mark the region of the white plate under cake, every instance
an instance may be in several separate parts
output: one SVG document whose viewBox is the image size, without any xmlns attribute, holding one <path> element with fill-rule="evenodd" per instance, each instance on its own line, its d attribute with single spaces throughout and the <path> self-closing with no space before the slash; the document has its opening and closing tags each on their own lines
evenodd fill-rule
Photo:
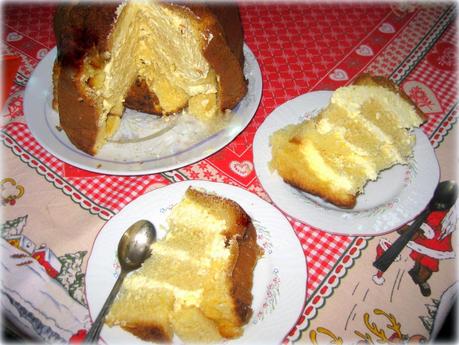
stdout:
<svg viewBox="0 0 459 345">
<path fill-rule="evenodd" d="M 432 196 L 439 179 L 439 166 L 433 149 L 428 139 L 421 129 L 415 129 L 416 144 L 413 149 L 413 156 L 406 165 L 397 165 L 382 172 L 377 180 L 368 183 L 364 188 L 364 192 L 358 196 L 355 207 L 351 209 L 343 209 L 285 183 L 276 171 L 272 171 L 269 167 L 272 157 L 270 142 L 271 135 L 278 130 L 291 124 L 295 124 L 316 116 L 329 102 L 332 92 L 328 91 L 317 91 L 302 95 L 276 108 L 265 120 L 256 133 L 253 146 L 255 171 L 263 187 L 277 206 L 291 216 L 313 227 L 332 233 L 348 235 L 375 235 L 385 233 L 395 229 L 409 221 L 422 211 Z"/>
<path fill-rule="evenodd" d="M 27 123 L 33 135 L 44 148 L 61 160 L 79 168 L 99 173 L 118 175 L 141 175 L 161 172 L 179 168 L 203 159 L 219 150 L 231 142 L 249 123 L 257 110 L 261 97 L 262 85 L 261 72 L 255 57 L 249 48 L 244 44 L 244 75 L 248 82 L 248 93 L 232 111 L 224 128 L 214 132 L 193 116 L 184 114 L 167 117 L 159 117 L 130 110 L 126 110 L 117 133 L 95 157 L 76 149 L 59 125 L 59 115 L 52 109 L 52 69 L 56 54 L 55 48 L 37 65 L 27 85 L 24 98 L 24 112 Z"/>
</svg>

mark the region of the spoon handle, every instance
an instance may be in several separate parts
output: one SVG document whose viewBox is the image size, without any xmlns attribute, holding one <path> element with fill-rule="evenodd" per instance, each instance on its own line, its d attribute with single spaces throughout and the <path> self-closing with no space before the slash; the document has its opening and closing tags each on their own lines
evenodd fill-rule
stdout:
<svg viewBox="0 0 459 345">
<path fill-rule="evenodd" d="M 406 245 L 412 238 L 418 229 L 426 219 L 431 210 L 428 206 L 415 220 L 410 226 L 408 230 L 404 233 L 373 263 L 374 267 L 383 272 L 385 272 L 402 250 Z"/>
<path fill-rule="evenodd" d="M 105 302 L 98 315 L 87 334 L 84 340 L 84 343 L 93 343 L 98 341 L 100 333 L 104 324 L 106 314 L 107 314 L 121 286 L 123 281 L 127 274 L 127 271 L 122 270 L 117 280 Z"/>
</svg>

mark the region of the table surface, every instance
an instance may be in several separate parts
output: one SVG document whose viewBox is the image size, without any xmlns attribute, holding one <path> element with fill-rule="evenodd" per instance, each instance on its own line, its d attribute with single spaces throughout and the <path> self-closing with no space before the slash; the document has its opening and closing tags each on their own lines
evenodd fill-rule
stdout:
<svg viewBox="0 0 459 345">
<path fill-rule="evenodd" d="M 250 124 L 225 148 L 198 162 L 172 171 L 139 176 L 119 176 L 98 174 L 77 168 L 54 157 L 37 142 L 28 129 L 23 108 L 23 100 L 26 83 L 37 65 L 55 45 L 52 29 L 53 5 L 25 3 L 4 5 L 2 54 L 15 54 L 21 58 L 21 65 L 2 111 L 2 240 L 4 255 L 2 274 L 2 304 L 7 316 L 25 334 L 47 341 L 67 342 L 78 338 L 91 324 L 85 290 L 85 274 L 95 241 L 102 228 L 128 204 L 147 192 L 184 180 L 204 180 L 234 185 L 257 195 L 268 202 L 272 202 L 257 177 L 254 167 L 252 142 L 256 131 L 271 112 L 287 101 L 311 91 L 332 90 L 350 83 L 361 71 L 388 77 L 402 88 L 428 116 L 422 128 L 435 151 L 440 167 L 440 180 L 455 179 L 457 167 L 456 141 L 457 87 L 457 30 L 454 3 L 399 6 L 395 4 L 348 4 L 330 3 L 258 4 L 247 2 L 240 6 L 246 42 L 254 54 L 261 69 L 263 86 L 261 102 Z M 453 208 L 448 214 L 449 222 L 433 225 L 420 236 L 424 242 L 412 240 L 394 264 L 381 276 L 371 264 L 399 235 L 396 231 L 376 236 L 344 236 L 322 231 L 285 214 L 306 258 L 307 282 L 304 308 L 283 343 L 353 342 L 389 342 L 400 338 L 417 341 L 434 337 L 456 296 L 455 253 L 451 247 L 455 240 L 456 216 Z M 433 273 L 427 281 L 432 291 L 424 297 L 416 280 L 428 266 Z M 420 259 L 420 245 L 428 249 Z"/>
</svg>

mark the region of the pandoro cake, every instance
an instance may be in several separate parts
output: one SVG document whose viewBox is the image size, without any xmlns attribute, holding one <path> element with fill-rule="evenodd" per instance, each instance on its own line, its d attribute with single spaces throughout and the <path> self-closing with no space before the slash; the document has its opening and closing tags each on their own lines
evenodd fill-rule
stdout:
<svg viewBox="0 0 459 345">
<path fill-rule="evenodd" d="M 59 114 L 60 125 L 72 143 L 79 149 L 93 156 L 117 130 L 125 107 L 152 114 L 165 115 L 185 110 L 203 120 L 216 119 L 226 111 L 237 105 L 247 92 L 247 82 L 243 74 L 243 34 L 238 8 L 230 4 L 206 5 L 202 3 L 182 2 L 163 2 L 152 0 L 146 1 L 102 2 L 68 2 L 58 6 L 54 19 L 54 28 L 57 44 L 57 55 L 53 70 L 53 107 Z"/>
<path fill-rule="evenodd" d="M 181 201 L 173 207 L 168 218 L 168 231 L 165 237 L 152 245 L 152 256 L 145 261 L 142 267 L 127 277 L 106 319 L 106 323 L 111 326 L 119 326 L 144 340 L 163 342 L 171 342 L 175 334 L 186 343 L 207 343 L 240 337 L 243 333 L 243 327 L 252 315 L 252 299 L 253 271 L 258 259 L 262 254 L 262 250 L 257 244 L 256 231 L 248 214 L 234 201 L 190 187 Z"/>
<path fill-rule="evenodd" d="M 306 192 L 318 196 L 339 207 L 352 209 L 355 205 L 357 197 L 363 190 L 368 181 L 376 180 L 380 172 L 397 164 L 406 164 L 412 155 L 415 137 L 411 130 L 424 122 L 424 115 L 414 103 L 392 82 L 384 78 L 363 74 L 352 85 L 339 88 L 333 92 L 330 102 L 316 117 L 306 120 L 301 123 L 287 126 L 275 132 L 270 139 L 272 150 L 271 168 L 279 173 L 285 182 Z"/>
</svg>

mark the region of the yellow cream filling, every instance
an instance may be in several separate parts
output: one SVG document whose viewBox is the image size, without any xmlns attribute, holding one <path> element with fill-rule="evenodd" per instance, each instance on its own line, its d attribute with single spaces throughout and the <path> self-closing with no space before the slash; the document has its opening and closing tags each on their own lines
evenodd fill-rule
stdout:
<svg viewBox="0 0 459 345">
<path fill-rule="evenodd" d="M 175 308 L 178 308 L 180 306 L 195 306 L 199 307 L 201 303 L 203 290 L 202 288 L 194 290 L 189 289 L 184 289 L 180 288 L 175 285 L 162 281 L 161 282 L 141 275 L 137 275 L 125 280 L 125 289 L 131 293 L 135 295 L 135 291 L 143 290 L 158 289 L 164 289 L 169 291 L 174 294 L 175 300 Z"/>
<path fill-rule="evenodd" d="M 102 69 L 87 67 L 91 74 L 90 80 L 82 80 L 88 87 L 89 92 L 95 92 L 102 100 L 100 105 L 101 113 L 97 124 L 101 129 L 96 147 L 100 147 L 118 129 L 119 121 L 110 117 L 121 117 L 124 109 L 124 99 L 130 87 L 138 77 L 144 79 L 149 87 L 156 95 L 164 113 L 171 113 L 187 107 L 190 101 L 190 113 L 204 119 L 209 119 L 219 113 L 217 102 L 217 77 L 202 53 L 202 48 L 208 40 L 198 30 L 193 18 L 185 16 L 178 10 L 174 10 L 155 2 L 127 2 L 117 9 L 118 16 L 114 32 L 109 37 L 112 47 L 106 54 Z"/>
<path fill-rule="evenodd" d="M 405 101 L 398 95 L 384 87 L 380 86 L 370 86 L 353 85 L 339 88 L 332 94 L 331 102 L 340 106 L 348 110 L 352 114 L 356 114 L 360 113 L 361 105 L 373 99 L 377 99 L 381 104 L 384 109 L 392 109 L 393 112 L 397 114 L 405 114 L 396 118 L 399 120 L 399 126 L 403 128 L 409 128 L 420 125 L 422 121 L 417 114 L 414 106 Z"/>
<path fill-rule="evenodd" d="M 351 191 L 353 188 L 351 181 L 347 177 L 342 175 L 337 172 L 327 164 L 320 153 L 311 142 L 307 142 L 301 146 L 301 151 L 309 166 L 311 170 L 313 170 L 319 179 L 327 181 L 331 181 L 332 185 L 340 189 L 347 191 Z"/>
</svg>

